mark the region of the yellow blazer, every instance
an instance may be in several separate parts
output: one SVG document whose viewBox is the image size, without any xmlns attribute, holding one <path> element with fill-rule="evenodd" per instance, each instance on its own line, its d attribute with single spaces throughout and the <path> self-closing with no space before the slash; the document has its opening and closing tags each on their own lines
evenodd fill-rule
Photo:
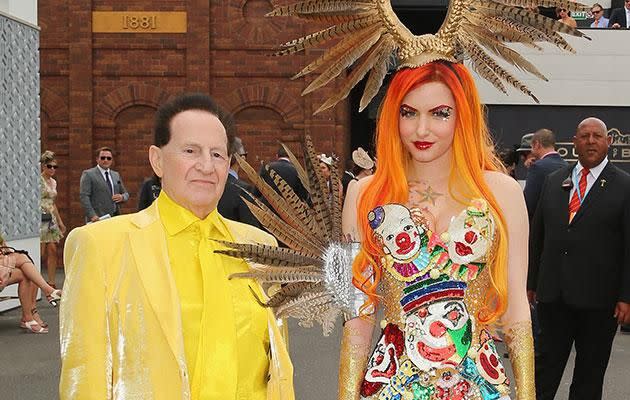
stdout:
<svg viewBox="0 0 630 400">
<path fill-rule="evenodd" d="M 67 238 L 64 253 L 66 278 L 60 312 L 60 326 L 62 366 L 60 384 L 60 399 L 125 399 L 162 399 L 167 400 L 190 399 L 190 386 L 185 358 L 178 293 L 170 268 L 165 234 L 155 201 L 152 206 L 138 213 L 113 218 L 73 230 Z M 271 352 L 268 400 L 293 400 L 293 369 L 282 330 L 270 309 L 268 319 Z M 276 244 L 273 237 L 253 227 L 226 219 L 226 224 L 237 242 L 254 242 Z"/>
</svg>

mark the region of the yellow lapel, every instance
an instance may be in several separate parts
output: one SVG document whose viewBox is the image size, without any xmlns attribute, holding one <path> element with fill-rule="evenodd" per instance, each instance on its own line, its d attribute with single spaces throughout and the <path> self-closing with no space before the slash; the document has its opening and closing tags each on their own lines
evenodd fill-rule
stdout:
<svg viewBox="0 0 630 400">
<path fill-rule="evenodd" d="M 132 252 L 139 274 L 149 302 L 158 319 L 164 334 L 178 362 L 184 360 L 184 350 L 182 330 L 180 302 L 170 266 L 164 229 L 160 221 L 157 206 L 157 200 L 151 206 L 133 217 L 132 221 L 139 229 L 129 234 Z"/>
</svg>

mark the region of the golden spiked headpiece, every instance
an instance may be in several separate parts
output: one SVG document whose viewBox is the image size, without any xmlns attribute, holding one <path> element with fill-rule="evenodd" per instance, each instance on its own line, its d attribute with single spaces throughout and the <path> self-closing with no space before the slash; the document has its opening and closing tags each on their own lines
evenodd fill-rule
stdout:
<svg viewBox="0 0 630 400">
<path fill-rule="evenodd" d="M 320 73 L 301 94 L 307 94 L 327 84 L 348 69 L 352 68 L 338 92 L 329 98 L 315 113 L 328 109 L 347 97 L 353 87 L 369 73 L 360 104 L 360 110 L 364 109 L 377 93 L 391 64 L 395 63 L 398 68 L 422 66 L 427 63 L 439 60 L 458 62 L 469 59 L 473 69 L 502 92 L 507 93 L 505 83 L 509 84 L 538 101 L 529 89 L 498 63 L 496 59 L 501 59 L 542 79 L 547 80 L 535 66 L 506 44 L 519 43 L 542 51 L 537 43 L 550 42 L 562 49 L 571 52 L 576 52 L 559 33 L 588 38 L 577 29 L 529 10 L 535 6 L 558 7 L 572 11 L 588 10 L 587 6 L 568 0 L 450 0 L 446 18 L 436 34 L 415 35 L 405 27 L 395 14 L 389 0 L 304 0 L 297 3 L 276 8 L 266 16 L 295 16 L 316 22 L 333 23 L 330 27 L 283 44 L 281 49 L 275 55 L 290 55 L 309 48 L 318 47 L 327 42 L 340 39 L 335 45 L 293 77 L 295 79 L 314 72 Z"/>
</svg>

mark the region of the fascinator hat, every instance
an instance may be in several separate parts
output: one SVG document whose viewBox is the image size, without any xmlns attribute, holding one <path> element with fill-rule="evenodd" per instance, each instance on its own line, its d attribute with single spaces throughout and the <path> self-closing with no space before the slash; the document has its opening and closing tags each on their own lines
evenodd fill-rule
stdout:
<svg viewBox="0 0 630 400">
<path fill-rule="evenodd" d="M 371 170 L 374 166 L 374 162 L 365 150 L 361 146 L 352 152 L 352 159 L 355 164 L 359 167 L 366 170 Z"/>
<path fill-rule="evenodd" d="M 502 92 L 507 93 L 506 85 L 512 86 L 539 102 L 532 92 L 510 72 L 500 64 L 499 60 L 546 81 L 547 79 L 534 65 L 510 47 L 510 43 L 518 43 L 542 51 L 538 43 L 549 42 L 568 52 L 576 52 L 560 34 L 565 34 L 587 38 L 583 33 L 563 23 L 528 10 L 534 6 L 559 7 L 572 11 L 588 10 L 587 6 L 568 0 L 450 0 L 446 17 L 436 34 L 414 35 L 397 17 L 389 0 L 305 0 L 276 8 L 266 16 L 294 16 L 314 22 L 328 23 L 329 27 L 283 44 L 276 55 L 290 55 L 312 48 L 318 48 L 330 42 L 335 42 L 325 52 L 295 75 L 293 80 L 315 72 L 319 75 L 303 90 L 303 95 L 319 89 L 341 75 L 344 82 L 315 112 L 316 114 L 333 106 L 348 96 L 353 87 L 367 75 L 367 79 L 359 107 L 360 111 L 366 107 L 377 93 L 390 67 L 394 65 L 398 68 L 417 67 L 439 60 L 456 63 L 469 59 L 472 69 Z M 346 69 L 352 70 L 344 75 Z"/>
</svg>

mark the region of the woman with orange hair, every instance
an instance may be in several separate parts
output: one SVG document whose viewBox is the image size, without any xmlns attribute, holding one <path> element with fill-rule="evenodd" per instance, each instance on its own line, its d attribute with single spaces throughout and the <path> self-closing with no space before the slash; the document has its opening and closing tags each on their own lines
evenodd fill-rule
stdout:
<svg viewBox="0 0 630 400">
<path fill-rule="evenodd" d="M 339 399 L 377 398 L 382 399 L 509 399 L 510 384 L 493 341 L 499 323 L 504 332 L 515 374 L 518 399 L 534 399 L 533 348 L 529 310 L 526 293 L 528 220 L 522 192 L 518 184 L 504 173 L 500 161 L 495 154 L 473 78 L 463 65 L 438 60 L 417 68 L 402 69 L 393 77 L 379 113 L 376 136 L 376 155 L 380 165 L 374 175 L 360 181 L 347 195 L 343 212 L 343 232 L 363 244 L 353 266 L 354 282 L 367 296 L 361 316 L 347 321 L 344 327 L 341 358 Z M 383 335 L 370 356 L 370 346 L 377 306 L 384 304 Z"/>
</svg>

